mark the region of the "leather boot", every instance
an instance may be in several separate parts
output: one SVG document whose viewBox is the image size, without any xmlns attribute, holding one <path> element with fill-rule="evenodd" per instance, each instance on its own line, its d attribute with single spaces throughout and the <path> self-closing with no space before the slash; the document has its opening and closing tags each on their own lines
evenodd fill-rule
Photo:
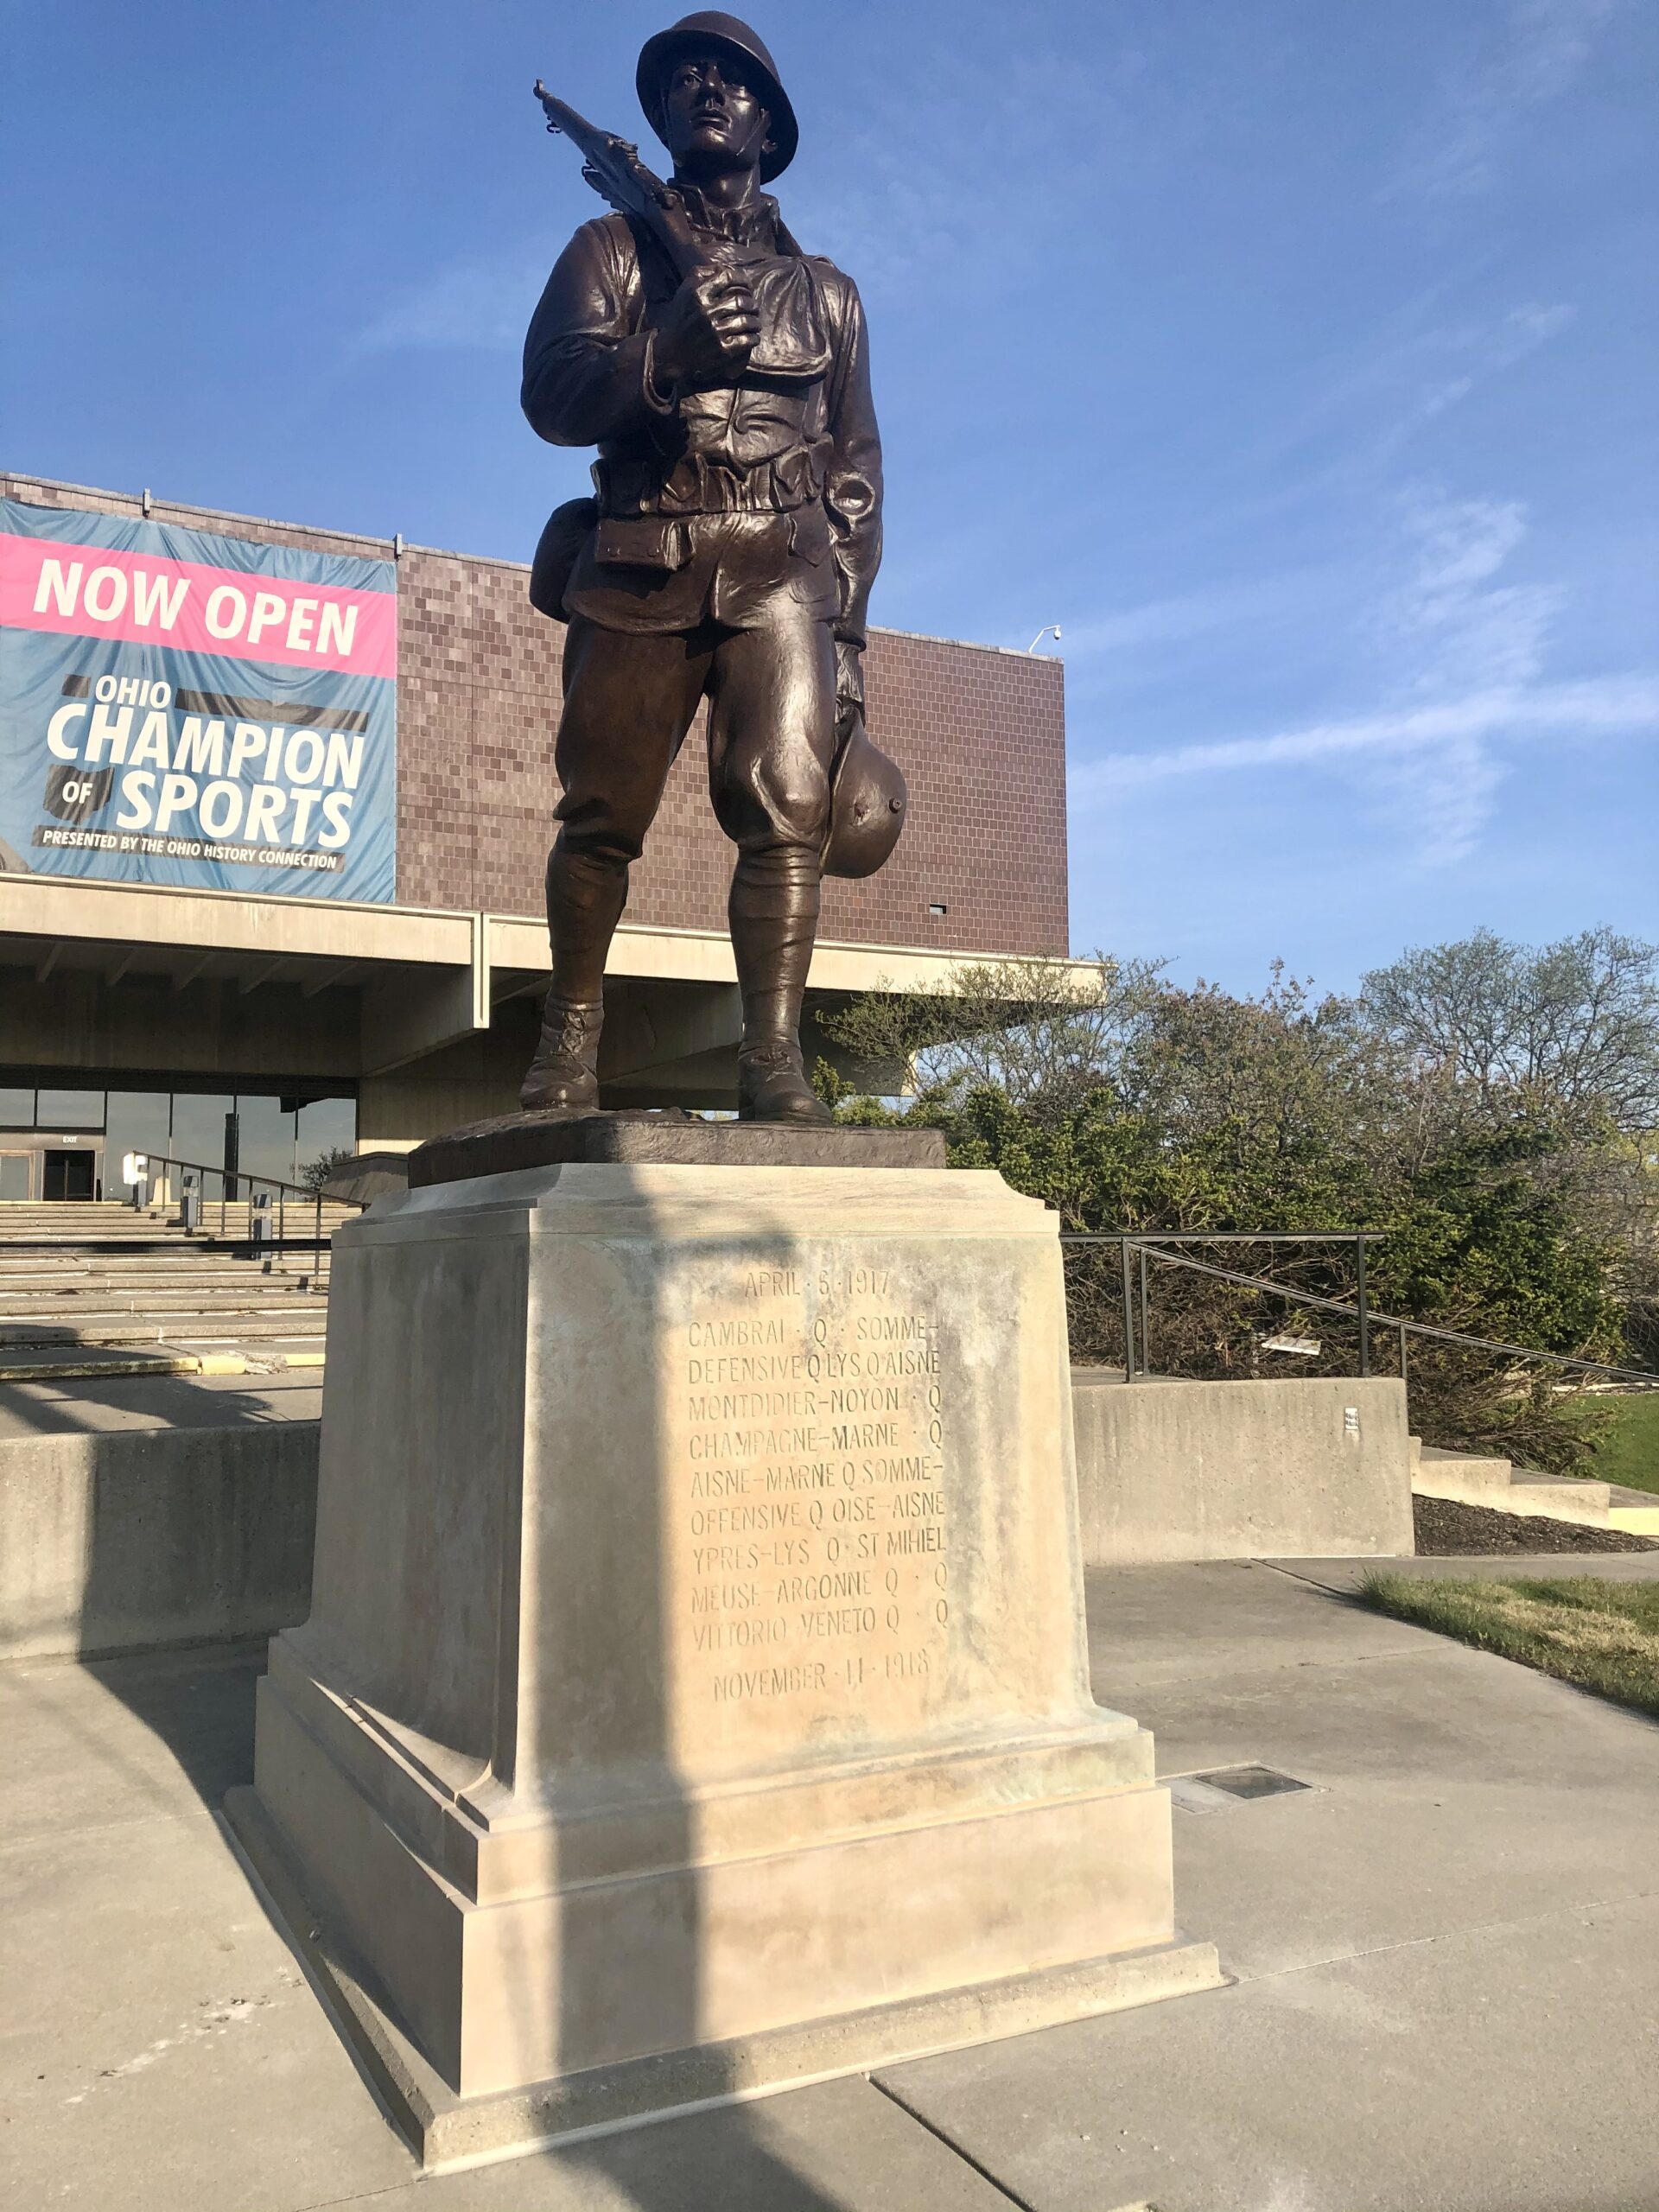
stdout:
<svg viewBox="0 0 1659 2212">
<path fill-rule="evenodd" d="M 764 1039 L 752 1044 L 747 1035 L 739 1054 L 738 1112 L 739 1120 L 817 1126 L 830 1123 L 834 1117 L 812 1089 L 804 1071 L 802 1051 L 797 1040 Z"/>
<path fill-rule="evenodd" d="M 537 1050 L 520 1091 L 524 1111 L 594 1111 L 599 1109 L 597 1058 L 603 1011 L 603 979 L 607 953 L 625 904 L 628 874 L 626 860 L 616 854 L 571 848 L 563 827 L 547 860 L 546 895 L 553 973 Z"/>
<path fill-rule="evenodd" d="M 538 1046 L 521 1089 L 520 1105 L 525 1112 L 555 1110 L 595 1111 L 599 1105 L 597 1061 L 603 1006 L 564 999 L 550 991 L 545 1005 Z"/>
<path fill-rule="evenodd" d="M 728 912 L 743 1007 L 743 1033 L 738 1057 L 739 1120 L 818 1126 L 833 1119 L 807 1080 L 798 1035 L 803 998 L 813 949 L 819 906 L 819 874 L 814 855 L 791 848 L 755 855 L 741 853 L 734 876 Z"/>
</svg>

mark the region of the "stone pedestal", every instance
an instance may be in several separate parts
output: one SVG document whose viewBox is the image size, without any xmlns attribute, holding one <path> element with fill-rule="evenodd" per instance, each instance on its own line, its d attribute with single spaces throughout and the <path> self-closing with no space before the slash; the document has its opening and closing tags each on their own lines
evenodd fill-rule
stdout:
<svg viewBox="0 0 1659 2212">
<path fill-rule="evenodd" d="M 275 1640 L 258 1707 L 256 1782 L 232 1817 L 271 1891 L 315 1945 L 339 2017 L 429 2158 L 473 2155 L 678 2103 L 734 2095 L 1215 1982 L 1214 1950 L 1178 1942 L 1173 1918 L 1169 1805 L 1144 1730 L 1091 1702 L 1087 1675 L 1061 1273 L 1054 1217 L 987 1172 L 570 1162 L 412 1189 L 335 1233 L 312 1618 Z"/>
</svg>

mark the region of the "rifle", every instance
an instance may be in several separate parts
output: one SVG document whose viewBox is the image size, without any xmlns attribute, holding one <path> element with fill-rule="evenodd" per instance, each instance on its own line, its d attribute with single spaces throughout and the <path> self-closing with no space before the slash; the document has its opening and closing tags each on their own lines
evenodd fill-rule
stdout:
<svg viewBox="0 0 1659 2212">
<path fill-rule="evenodd" d="M 641 162 L 637 145 L 597 128 L 547 90 L 538 78 L 533 89 L 547 117 L 548 132 L 569 137 L 583 156 L 582 176 L 616 211 L 643 222 L 664 251 L 677 276 L 683 280 L 705 269 L 709 263 L 675 194 Z"/>
</svg>

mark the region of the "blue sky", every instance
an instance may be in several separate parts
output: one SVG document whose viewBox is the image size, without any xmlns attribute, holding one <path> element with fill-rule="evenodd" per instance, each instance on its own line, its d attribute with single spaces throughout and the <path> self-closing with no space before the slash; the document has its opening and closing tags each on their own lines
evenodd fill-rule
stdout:
<svg viewBox="0 0 1659 2212">
<path fill-rule="evenodd" d="M 1659 10 L 1643 0 L 1131 0 L 995 9 L 958 0 L 785 0 L 757 11 L 798 107 L 802 154 L 778 188 L 797 235 L 846 265 L 865 293 L 888 465 L 888 553 L 872 610 L 880 623 L 1020 647 L 1057 621 L 1068 671 L 1074 945 L 1170 956 L 1179 974 L 1253 988 L 1274 956 L 1336 987 L 1402 948 L 1486 925 L 1535 940 L 1601 921 L 1658 937 L 1659 624 L 1656 622 Z M 568 145 L 544 137 L 528 87 L 538 72 L 594 119 L 648 138 L 631 93 L 636 49 L 671 11 L 620 0 L 603 10 L 496 0 L 289 0 L 275 10 L 181 0 L 7 2 L 0 454 L 39 474 L 525 558 L 549 506 L 585 486 L 582 459 L 540 446 L 517 413 L 517 347 L 547 264 L 594 201 Z"/>
</svg>

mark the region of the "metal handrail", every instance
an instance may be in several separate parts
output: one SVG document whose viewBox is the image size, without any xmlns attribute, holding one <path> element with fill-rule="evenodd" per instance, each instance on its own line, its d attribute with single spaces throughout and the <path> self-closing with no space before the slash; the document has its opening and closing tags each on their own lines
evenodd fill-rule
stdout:
<svg viewBox="0 0 1659 2212">
<path fill-rule="evenodd" d="M 1402 1340 L 1409 1334 L 1510 1357 L 1536 1361 L 1576 1371 L 1600 1375 L 1649 1387 L 1659 1387 L 1659 1374 L 1507 1343 L 1374 1311 L 1369 1316 L 1374 1324 L 1397 1331 Z M 1278 1294 L 1290 1303 L 1311 1306 L 1353 1318 L 1358 1310 L 1356 1306 L 1272 1282 L 1270 1279 L 1251 1277 L 1174 1255 L 1154 1253 L 1153 1257 L 1221 1280 Z M 1402 1349 L 1402 1375 L 1405 1371 Z"/>
<path fill-rule="evenodd" d="M 1146 1258 L 1274 1296 L 1289 1305 L 1313 1307 L 1357 1320 L 1361 1332 L 1361 1377 L 1370 1373 L 1369 1330 L 1373 1324 L 1398 1332 L 1401 1380 L 1407 1379 L 1407 1338 L 1415 1336 L 1512 1358 L 1535 1361 L 1572 1371 L 1605 1376 L 1649 1389 L 1659 1388 L 1659 1374 L 1503 1342 L 1370 1309 L 1364 1299 L 1363 1244 L 1381 1240 L 1388 1232 L 1225 1232 L 1160 1236 L 1157 1233 L 1114 1234 L 1062 1233 L 1062 1244 L 1134 1244 L 1141 1247 L 1141 1366 L 1125 1365 L 1128 1379 L 1151 1372 L 1145 1362 L 1147 1344 Z M 1359 1249 L 1359 1279 L 1353 1304 L 1157 1249 L 1158 1243 L 1236 1242 L 1355 1243 Z M 1133 1358 L 1133 1315 L 1128 1294 L 1128 1262 L 1124 1255 L 1126 1339 Z"/>
<path fill-rule="evenodd" d="M 1125 1379 L 1151 1372 L 1146 1360 L 1149 1328 L 1147 1261 L 1148 1255 L 1179 1263 L 1155 1249 L 1160 1245 L 1219 1244 L 1256 1243 L 1304 1244 L 1351 1244 L 1355 1249 L 1360 1372 L 1363 1378 L 1370 1375 L 1370 1319 L 1366 1285 L 1365 1246 L 1385 1238 L 1387 1231 L 1280 1231 L 1135 1232 L 1102 1233 L 1062 1232 L 1062 1244 L 1117 1244 L 1120 1248 L 1125 1343 Z M 1130 1250 L 1139 1251 L 1140 1349 L 1138 1366 Z"/>
<path fill-rule="evenodd" d="M 273 1175 L 255 1173 L 239 1166 L 228 1171 L 221 1165 L 213 1165 L 185 1159 L 172 1153 L 170 1148 L 162 1156 L 168 1165 L 219 1176 L 222 1180 L 230 1179 L 285 1193 L 290 1192 L 308 1201 L 319 1194 L 309 1185 L 297 1184 Z M 352 1204 L 355 1201 L 340 1200 L 335 1203 Z M 146 1156 L 154 1159 L 159 1156 L 152 1154 Z"/>
<path fill-rule="evenodd" d="M 277 1250 L 286 1249 L 286 1205 L 289 1192 L 311 1205 L 313 1214 L 311 1230 L 314 1277 L 321 1275 L 324 1243 L 322 1224 L 323 1192 L 279 1177 L 252 1173 L 238 1167 L 232 1173 L 223 1166 L 186 1160 L 169 1151 L 159 1158 L 167 1179 L 171 1183 L 174 1170 L 186 1170 L 200 1174 L 218 1176 L 221 1182 L 219 1236 L 226 1235 L 227 1208 L 232 1203 L 226 1187 L 232 1180 L 249 1185 L 248 1208 L 251 1230 L 251 1197 L 257 1189 L 270 1189 L 277 1194 L 277 1217 L 275 1241 Z M 337 1198 L 327 1202 L 363 1211 L 366 1202 Z M 146 1155 L 154 1161 L 158 1155 Z"/>
</svg>

